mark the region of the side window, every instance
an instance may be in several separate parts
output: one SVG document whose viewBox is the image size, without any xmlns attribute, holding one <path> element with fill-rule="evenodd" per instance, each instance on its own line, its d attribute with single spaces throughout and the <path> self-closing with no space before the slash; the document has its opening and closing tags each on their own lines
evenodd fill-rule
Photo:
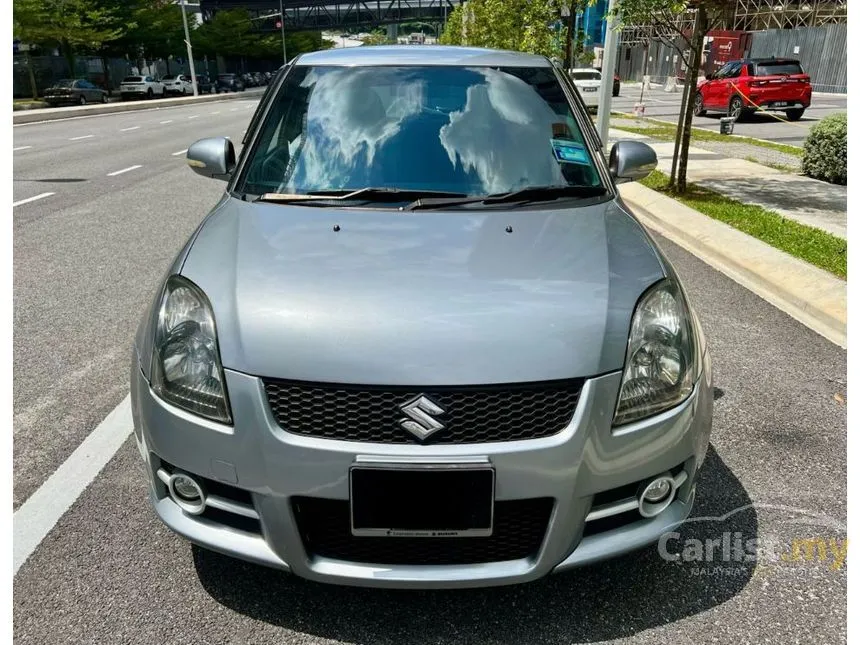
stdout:
<svg viewBox="0 0 860 645">
<path fill-rule="evenodd" d="M 145 79 L 145 82 L 153 82 L 153 78 L 151 76 L 147 76 Z"/>
<path fill-rule="evenodd" d="M 737 78 L 741 75 L 741 71 L 744 66 L 740 63 L 734 63 L 728 77 L 731 78 Z"/>
<path fill-rule="evenodd" d="M 731 77 L 731 74 L 734 67 L 734 63 L 726 63 L 715 75 L 716 78 L 721 79 Z"/>
</svg>

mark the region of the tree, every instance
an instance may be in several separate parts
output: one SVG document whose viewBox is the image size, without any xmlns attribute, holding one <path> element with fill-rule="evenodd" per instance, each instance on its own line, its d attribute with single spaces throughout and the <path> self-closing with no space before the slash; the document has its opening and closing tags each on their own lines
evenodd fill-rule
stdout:
<svg viewBox="0 0 860 645">
<path fill-rule="evenodd" d="M 678 51 L 686 70 L 684 89 L 678 123 L 670 182 L 681 194 L 686 191 L 686 172 L 695 96 L 705 35 L 728 15 L 735 8 L 735 0 L 617 0 L 614 17 L 619 27 L 648 27 L 655 38 Z"/>
<path fill-rule="evenodd" d="M 75 76 L 75 54 L 77 49 L 94 50 L 100 48 L 103 44 L 117 39 L 123 35 L 124 29 L 117 19 L 114 8 L 98 0 L 13 0 L 13 26 L 15 38 L 29 44 L 52 45 L 59 47 L 68 62 L 71 76 Z"/>
<path fill-rule="evenodd" d="M 561 52 L 562 39 L 553 29 L 553 25 L 561 16 L 561 7 L 571 0 L 471 0 L 460 5 L 449 15 L 445 29 L 440 37 L 441 44 L 457 44 L 527 52 L 557 57 Z"/>
</svg>

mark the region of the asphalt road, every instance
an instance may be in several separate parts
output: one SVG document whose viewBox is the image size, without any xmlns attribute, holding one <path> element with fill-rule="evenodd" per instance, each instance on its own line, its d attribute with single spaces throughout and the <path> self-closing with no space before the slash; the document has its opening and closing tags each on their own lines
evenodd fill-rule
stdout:
<svg viewBox="0 0 860 645">
<path fill-rule="evenodd" d="M 833 95 L 814 93 L 811 104 L 801 119 L 796 122 L 787 122 L 776 118 L 767 113 L 751 115 L 734 126 L 734 134 L 768 140 L 777 143 L 801 146 L 812 126 L 828 114 L 847 111 L 847 97 L 843 95 Z M 644 93 L 645 117 L 671 121 L 677 123 L 682 95 L 680 87 L 677 93 L 667 93 L 659 86 L 652 85 L 652 89 Z M 641 87 L 631 84 L 622 84 L 620 96 L 613 98 L 612 109 L 630 114 L 633 110 L 633 105 L 640 102 Z M 709 112 L 706 116 L 693 118 L 693 126 L 700 127 L 719 132 L 721 115 Z M 784 113 L 776 112 L 777 117 L 785 119 Z"/>
<path fill-rule="evenodd" d="M 787 558 L 762 559 L 758 563 L 665 561 L 654 547 L 613 561 L 523 586 L 458 592 L 393 592 L 324 586 L 192 548 L 159 524 L 148 506 L 140 456 L 130 438 L 44 540 L 14 578 L 14 636 L 16 644 L 87 643 L 567 643 L 612 640 L 649 643 L 846 642 L 846 570 L 833 562 L 790 558 L 793 538 L 843 539 L 846 519 L 846 353 L 669 242 L 658 239 L 683 278 L 709 337 L 718 393 L 711 446 L 693 516 L 726 518 L 685 524 L 672 549 L 728 534 L 773 541 Z M 49 191 L 56 194 L 14 207 L 14 488 L 16 509 L 126 395 L 131 340 L 142 308 L 152 296 L 169 262 L 220 194 L 224 184 L 193 175 L 177 153 L 199 137 L 226 134 L 238 143 L 254 102 L 243 100 L 14 128 L 14 156 L 15 202 Z"/>
</svg>

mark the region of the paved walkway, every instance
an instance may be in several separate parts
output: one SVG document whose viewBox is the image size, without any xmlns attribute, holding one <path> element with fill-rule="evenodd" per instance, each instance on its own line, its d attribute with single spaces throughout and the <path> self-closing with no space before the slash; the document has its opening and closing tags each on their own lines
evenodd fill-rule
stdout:
<svg viewBox="0 0 860 645">
<path fill-rule="evenodd" d="M 843 239 L 847 239 L 847 188 L 784 172 L 745 160 L 725 157 L 713 152 L 691 146 L 689 150 L 687 180 L 742 202 L 759 205 L 794 221 L 827 231 Z M 610 128 L 609 135 L 610 142 L 625 139 L 647 140 L 657 153 L 659 170 L 670 174 L 674 143 L 648 139 L 644 136 Z"/>
</svg>

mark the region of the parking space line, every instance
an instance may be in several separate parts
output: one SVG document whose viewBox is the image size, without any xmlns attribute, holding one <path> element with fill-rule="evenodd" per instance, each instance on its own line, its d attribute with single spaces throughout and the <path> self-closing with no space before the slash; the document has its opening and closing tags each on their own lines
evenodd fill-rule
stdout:
<svg viewBox="0 0 860 645">
<path fill-rule="evenodd" d="M 178 156 L 183 154 L 187 152 L 187 149 L 184 149 L 173 153 L 171 153 L 171 156 Z"/>
<path fill-rule="evenodd" d="M 168 124 L 172 122 L 172 120 L 164 120 L 166 121 L 161 121 L 160 124 Z"/>
<path fill-rule="evenodd" d="M 140 126 L 134 126 L 132 127 L 124 128 L 119 131 L 125 132 L 126 131 L 130 131 L 134 130 L 139 129 Z"/>
<path fill-rule="evenodd" d="M 239 108 L 233 108 L 229 111 L 233 112 L 234 111 L 238 111 Z"/>
<path fill-rule="evenodd" d="M 122 402 L 93 430 L 65 461 L 13 514 L 13 577 L 45 537 L 119 449 L 131 433 L 133 425 L 129 394 Z"/>
<path fill-rule="evenodd" d="M 20 200 L 16 202 L 13 202 L 12 206 L 14 207 L 31 202 L 47 197 L 51 196 L 55 194 L 54 192 L 47 192 L 32 197 Z"/>
<path fill-rule="evenodd" d="M 216 115 L 220 114 L 220 111 L 214 111 L 209 113 L 212 115 Z"/>
<path fill-rule="evenodd" d="M 110 177 L 115 176 L 134 170 L 142 167 L 142 165 L 135 165 L 116 171 L 106 174 Z"/>
<path fill-rule="evenodd" d="M 73 137 L 68 140 L 72 141 L 86 139 L 94 137 L 96 135 L 90 134 L 89 135 L 85 135 L 76 137 Z"/>
<path fill-rule="evenodd" d="M 194 119 L 199 117 L 199 115 L 192 115 L 187 117 L 189 119 Z"/>
<path fill-rule="evenodd" d="M 32 148 L 32 146 L 20 146 L 19 147 L 15 147 L 14 146 L 13 151 L 18 151 Z"/>
</svg>

